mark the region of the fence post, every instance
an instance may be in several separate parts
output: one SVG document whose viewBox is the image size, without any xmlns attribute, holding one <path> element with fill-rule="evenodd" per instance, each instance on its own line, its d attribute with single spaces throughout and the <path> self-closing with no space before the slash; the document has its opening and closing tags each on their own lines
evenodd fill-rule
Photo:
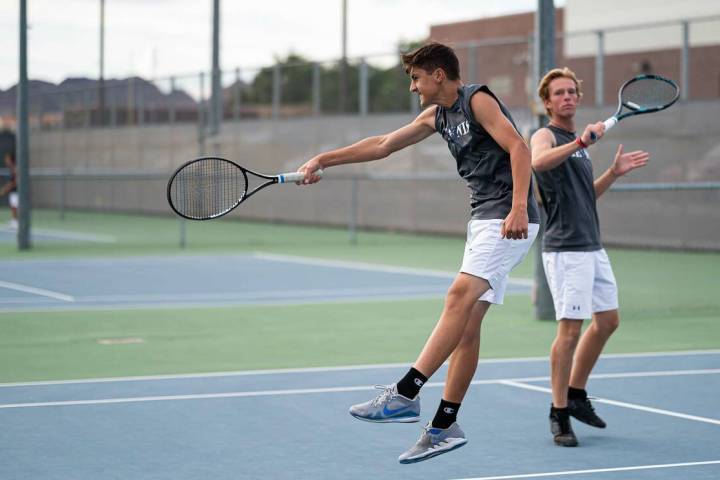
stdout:
<svg viewBox="0 0 720 480">
<path fill-rule="evenodd" d="M 349 242 L 352 244 L 357 244 L 357 228 L 358 206 L 358 179 L 354 176 L 351 181 L 350 215 L 348 221 L 348 232 Z"/>
<path fill-rule="evenodd" d="M 168 108 L 168 123 L 172 126 L 174 126 L 176 119 L 176 115 L 175 96 L 174 94 L 176 86 L 175 81 L 175 77 L 170 77 L 170 96 Z"/>
<path fill-rule="evenodd" d="M 281 69 L 280 64 L 275 64 L 273 71 L 273 78 L 272 101 L 272 119 L 278 119 L 280 114 L 281 92 Z"/>
<path fill-rule="evenodd" d="M 241 82 L 240 69 L 236 67 L 235 72 L 235 82 L 233 92 L 233 118 L 236 122 L 240 119 L 241 115 L 241 101 L 242 103 L 241 94 L 242 96 Z"/>
<path fill-rule="evenodd" d="M 314 62 L 312 72 L 312 112 L 314 116 L 320 115 L 321 110 L 321 69 L 319 63 Z"/>
<path fill-rule="evenodd" d="M 596 32 L 597 38 L 597 48 L 595 66 L 595 100 L 596 106 L 604 106 L 604 31 L 601 30 Z"/>
<path fill-rule="evenodd" d="M 106 96 L 106 102 L 109 102 L 110 110 L 110 123 L 109 121 L 111 127 L 115 127 L 117 124 L 117 107 L 118 99 L 115 94 L 115 90 L 110 90 L 114 94 L 110 97 Z M 107 95 L 108 90 L 107 87 L 105 90 Z M 116 85 L 114 88 L 118 88 Z"/>
<path fill-rule="evenodd" d="M 470 83 L 479 83 L 479 77 L 477 69 L 477 48 L 475 44 L 470 44 L 467 48 L 467 57 L 468 61 L 467 72 L 467 77 Z"/>
<path fill-rule="evenodd" d="M 681 80 L 680 98 L 684 101 L 688 100 L 690 95 L 690 75 L 689 71 L 690 57 L 689 34 L 690 27 L 689 26 L 689 22 L 686 20 L 682 22 L 682 43 L 681 66 L 680 76 Z"/>
<path fill-rule="evenodd" d="M 361 58 L 359 66 L 359 114 L 362 116 L 366 116 L 368 113 L 368 66 L 366 62 L 365 58 Z"/>
</svg>

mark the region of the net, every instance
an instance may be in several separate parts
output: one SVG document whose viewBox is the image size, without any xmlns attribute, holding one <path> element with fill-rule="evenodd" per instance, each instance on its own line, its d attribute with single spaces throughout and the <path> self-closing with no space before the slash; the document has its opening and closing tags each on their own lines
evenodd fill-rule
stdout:
<svg viewBox="0 0 720 480">
<path fill-rule="evenodd" d="M 205 158 L 190 163 L 178 171 L 171 181 L 168 193 L 170 203 L 178 213 L 187 218 L 201 220 L 215 218 L 224 214 L 236 207 L 247 193 L 247 177 L 244 171 L 236 165 L 226 160 L 217 158 Z"/>
</svg>

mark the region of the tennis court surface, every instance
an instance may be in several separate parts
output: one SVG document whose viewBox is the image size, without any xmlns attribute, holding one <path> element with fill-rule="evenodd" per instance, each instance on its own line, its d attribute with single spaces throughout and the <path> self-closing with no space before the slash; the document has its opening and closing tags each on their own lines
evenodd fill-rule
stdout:
<svg viewBox="0 0 720 480">
<path fill-rule="evenodd" d="M 256 253 L 249 255 L 164 256 L 103 259 L 63 259 L 2 262 L 5 267 L 0 274 L 0 311 L 16 311 L 40 309 L 121 308 L 233 305 L 312 303 L 339 301 L 443 297 L 454 276 L 452 272 L 386 266 L 355 262 L 326 260 L 292 256 Z M 509 286 L 508 293 L 529 293 L 528 281 L 515 281 Z"/>
<path fill-rule="evenodd" d="M 261 371 L 9 384 L 0 385 L 0 449 L 8 460 L 0 463 L 0 478 L 71 478 L 75 479 L 124 478 L 183 479 L 408 478 L 461 479 L 561 478 L 578 479 L 715 479 L 720 477 L 720 419 L 717 414 L 717 393 L 720 389 L 720 351 L 611 355 L 601 358 L 589 385 L 599 413 L 608 421 L 608 429 L 599 430 L 574 422 L 581 446 L 573 449 L 554 446 L 546 424 L 549 405 L 548 365 L 545 357 L 482 361 L 459 416 L 469 441 L 465 447 L 429 461 L 407 466 L 398 464 L 395 458 L 418 438 L 421 424 L 369 424 L 348 416 L 346 408 L 375 394 L 372 384 L 392 381 L 405 370 L 403 365 L 384 365 Z M 423 421 L 429 420 L 442 392 L 443 368 L 423 390 Z"/>
</svg>

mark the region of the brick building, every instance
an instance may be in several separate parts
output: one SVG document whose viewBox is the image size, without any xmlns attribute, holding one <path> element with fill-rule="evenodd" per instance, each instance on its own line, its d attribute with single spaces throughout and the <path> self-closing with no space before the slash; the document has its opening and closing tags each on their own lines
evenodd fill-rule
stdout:
<svg viewBox="0 0 720 480">
<path fill-rule="evenodd" d="M 640 73 L 657 73 L 676 80 L 686 91 L 688 100 L 720 99 L 720 1 L 698 0 L 690 15 L 680 7 L 662 6 L 653 8 L 649 0 L 639 0 L 628 5 L 620 0 L 604 1 L 601 9 L 584 0 L 567 0 L 565 8 L 556 9 L 556 30 L 559 34 L 556 46 L 556 65 L 571 67 L 583 81 L 584 100 L 586 104 L 597 104 L 596 73 L 598 45 L 602 42 L 603 75 L 602 104 L 615 104 L 618 87 L 627 79 Z M 535 12 L 525 13 L 431 26 L 430 39 L 454 45 L 461 62 L 461 73 L 465 81 L 487 83 L 510 107 L 527 107 L 534 98 L 535 82 L 532 76 L 532 38 L 534 30 Z M 643 15 L 624 14 L 627 23 L 619 26 L 613 3 L 641 11 Z M 682 85 L 683 35 L 688 39 L 688 85 Z M 638 26 L 638 18 L 643 18 L 643 26 Z M 688 22 L 684 32 L 683 21 Z"/>
</svg>

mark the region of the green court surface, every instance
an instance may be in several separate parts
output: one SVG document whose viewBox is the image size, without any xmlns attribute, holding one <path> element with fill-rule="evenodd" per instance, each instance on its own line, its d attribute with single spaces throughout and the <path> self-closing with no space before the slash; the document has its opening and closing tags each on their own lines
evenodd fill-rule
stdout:
<svg viewBox="0 0 720 480">
<path fill-rule="evenodd" d="M 342 365 L 413 361 L 434 325 L 442 307 L 442 298 L 434 299 L 297 305 L 0 313 L 0 382 Z M 100 235 L 115 242 L 38 240 L 31 251 L 19 252 L 12 242 L 0 243 L 0 265 L 7 260 L 50 258 L 266 252 L 451 271 L 457 270 L 465 236 L 434 236 L 360 231 L 357 244 L 349 244 L 347 232 L 341 229 L 290 226 L 229 220 L 187 223 L 188 248 L 179 249 L 179 221 L 171 218 L 68 212 L 62 221 L 56 211 L 35 211 L 32 227 L 43 230 Z M 716 273 L 720 268 L 720 253 L 694 253 L 608 249 L 620 288 L 621 328 L 608 344 L 607 353 L 708 349 L 720 346 L 720 298 Z M 555 322 L 535 320 L 529 296 L 507 296 L 505 306 L 492 308 L 484 323 L 481 357 L 546 356 L 554 335 Z M 513 274 L 519 278 L 532 278 L 533 260 L 529 257 Z M 102 339 L 121 339 L 107 345 Z"/>
</svg>

